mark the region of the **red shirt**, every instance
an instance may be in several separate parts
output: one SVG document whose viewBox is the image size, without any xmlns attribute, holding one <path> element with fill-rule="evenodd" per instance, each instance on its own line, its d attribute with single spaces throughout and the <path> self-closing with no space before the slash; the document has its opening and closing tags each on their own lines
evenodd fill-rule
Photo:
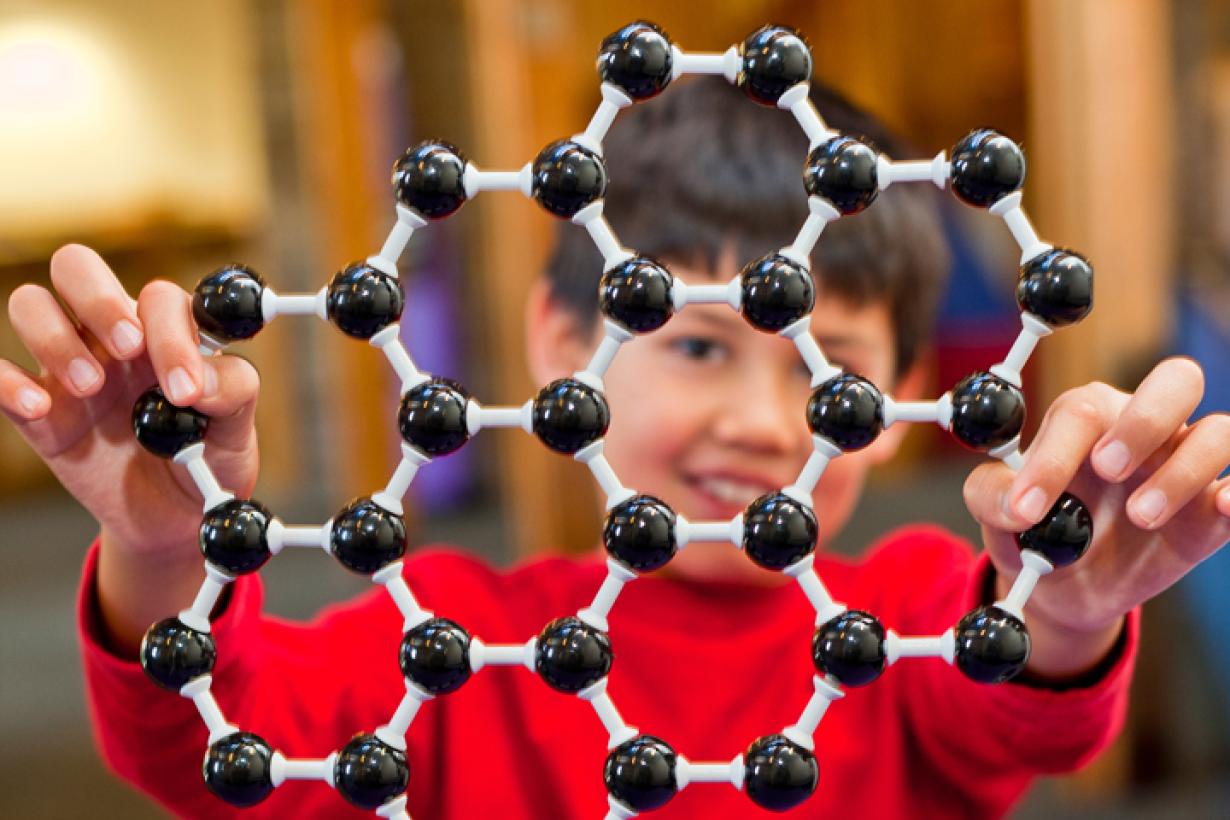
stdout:
<svg viewBox="0 0 1230 820">
<path fill-rule="evenodd" d="M 1071 771 L 1089 761 L 1113 739 L 1123 725 L 1138 634 L 1138 612 L 1128 618 L 1126 651 L 1096 684 L 1062 692 L 1011 684 L 975 684 L 938 658 L 904 658 L 867 687 L 851 688 L 827 710 L 815 736 L 820 775 L 817 792 L 787 817 L 980 818 L 1004 815 L 1039 774 Z M 812 693 L 814 612 L 799 589 L 701 584 L 647 575 L 626 585 L 609 616 L 614 658 L 608 690 L 626 722 L 662 739 L 693 762 L 728 761 L 759 737 L 794 724 Z M 589 703 L 555 691 L 522 666 L 484 668 L 456 692 L 424 703 L 407 734 L 410 779 L 407 808 L 415 820 L 603 818 L 607 809 L 602 774 L 608 736 Z M 397 659 L 403 621 L 383 588 L 323 611 L 309 624 L 264 615 L 259 577 L 237 579 L 229 606 L 212 624 L 219 652 L 212 687 L 227 721 L 259 735 L 290 758 L 323 758 L 359 731 L 372 731 L 389 719 L 405 692 Z M 89 704 L 98 746 L 115 772 L 179 815 L 195 817 L 374 817 L 349 805 L 324 782 L 288 781 L 257 807 L 237 811 L 208 793 L 201 779 L 207 732 L 192 702 L 156 687 L 133 661 L 120 660 L 100 645 L 95 586 L 97 544 L 85 560 L 79 620 Z M 936 526 L 912 526 L 890 533 L 857 562 L 818 555 L 815 568 L 838 601 L 871 612 L 902 635 L 939 635 L 982 601 L 990 564 L 966 543 Z M 551 620 L 589 604 L 606 573 L 602 558 L 540 558 L 503 572 L 455 550 L 420 550 L 404 562 L 407 581 L 424 607 L 456 622 L 489 644 L 524 642 Z M 662 819 L 771 816 L 728 784 L 691 784 L 651 816 Z"/>
</svg>

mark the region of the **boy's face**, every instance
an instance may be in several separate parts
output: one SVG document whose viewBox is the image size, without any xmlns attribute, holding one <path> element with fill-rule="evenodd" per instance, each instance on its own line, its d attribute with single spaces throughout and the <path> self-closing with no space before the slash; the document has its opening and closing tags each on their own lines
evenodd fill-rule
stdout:
<svg viewBox="0 0 1230 820">
<path fill-rule="evenodd" d="M 743 318 L 724 305 L 691 305 L 671 318 L 664 327 L 623 345 L 604 378 L 612 418 L 604 453 L 626 487 L 656 496 L 690 520 L 726 520 L 741 512 L 754 498 L 793 483 L 813 449 L 804 411 L 810 394 L 810 375 L 791 341 L 752 329 Z M 905 384 L 894 386 L 894 339 L 887 306 L 878 302 L 857 309 L 820 293 L 812 317 L 812 330 L 829 360 L 903 399 Z M 813 494 L 822 547 L 841 529 L 858 500 L 868 467 L 891 456 L 899 443 L 902 425 L 897 425 L 864 450 L 831 460 Z M 540 309 L 548 315 L 530 318 L 530 349 L 535 378 L 542 383 L 584 367 L 603 330 L 573 344 L 550 339 L 553 322 L 567 322 L 566 310 L 546 303 Z M 730 544 L 693 544 L 683 549 L 662 572 L 700 579 L 752 580 L 771 582 L 777 575 L 758 568 Z M 686 282 L 727 281 L 738 273 L 730 253 L 711 271 L 667 261 L 672 272 Z"/>
</svg>

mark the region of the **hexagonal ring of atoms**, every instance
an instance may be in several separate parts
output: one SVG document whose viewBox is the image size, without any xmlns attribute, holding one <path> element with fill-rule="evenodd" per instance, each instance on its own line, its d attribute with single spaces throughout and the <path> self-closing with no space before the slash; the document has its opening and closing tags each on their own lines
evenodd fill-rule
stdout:
<svg viewBox="0 0 1230 820">
<path fill-rule="evenodd" d="M 406 817 L 404 792 L 410 781 L 404 738 L 422 704 L 456 690 L 484 667 L 524 665 L 555 689 L 589 701 L 610 737 L 604 773 L 610 820 L 657 808 L 691 784 L 728 783 L 766 809 L 785 810 L 811 796 L 819 783 L 813 736 L 829 704 L 843 696 L 843 687 L 868 685 L 902 657 L 940 657 L 977 682 L 1003 682 L 1023 669 L 1031 646 L 1021 611 L 1040 577 L 1081 557 L 1092 539 L 1091 519 L 1082 502 L 1066 493 L 1036 527 L 1018 536 L 1023 567 L 1003 600 L 977 608 L 940 636 L 900 636 L 869 612 L 850 610 L 833 599 L 813 568 L 818 528 L 811 495 L 830 460 L 869 444 L 895 422 L 936 422 L 965 445 L 1020 469 L 1019 436 L 1026 413 L 1019 374 L 1039 338 L 1086 315 L 1092 304 L 1092 269 L 1080 255 L 1042 243 L 1020 206 L 1025 163 L 1017 145 L 991 130 L 977 130 L 929 161 L 892 161 L 858 139 L 829 131 L 808 97 L 811 53 L 798 33 L 769 25 L 722 53 L 683 53 L 656 25 L 637 21 L 604 39 L 598 57 L 602 102 L 583 133 L 552 143 L 518 171 L 483 171 L 446 142 L 425 142 L 407 151 L 393 166 L 397 221 L 379 253 L 346 267 L 315 295 L 279 295 L 246 266 L 229 266 L 202 280 L 192 303 L 205 353 L 253 335 L 278 315 L 313 314 L 384 351 L 401 382 L 402 459 L 383 490 L 353 501 L 322 526 L 287 526 L 254 499 L 236 499 L 219 485 L 202 456 L 208 418 L 170 403 L 154 388 L 134 407 L 134 431 L 146 448 L 185 467 L 205 498 L 200 540 L 207 578 L 190 607 L 150 628 L 141 647 L 142 666 L 158 684 L 194 701 L 210 733 L 203 773 L 208 789 L 232 805 L 252 806 L 289 779 L 324 780 L 350 802 L 384 817 Z M 1018 288 L 1023 331 L 1002 362 L 968 376 L 934 402 L 898 402 L 865 379 L 830 365 L 808 328 L 816 294 L 808 260 L 827 223 L 868 208 L 882 189 L 904 182 L 930 182 L 1003 219 L 1022 250 Z M 605 689 L 613 658 L 606 619 L 624 584 L 663 566 L 688 543 L 729 541 L 758 565 L 794 578 L 816 612 L 814 693 L 794 724 L 758 738 L 726 762 L 692 762 L 661 739 L 626 725 Z M 761 496 L 730 521 L 688 521 L 661 500 L 623 487 L 602 452 L 610 416 L 601 379 L 623 343 L 665 325 L 674 312 L 694 303 L 727 304 L 758 330 L 791 339 L 813 377 L 806 413 L 814 448 L 794 484 Z M 406 540 L 401 501 L 420 465 L 458 449 L 482 428 L 519 427 L 589 466 L 606 497 L 605 543 L 608 574 L 589 607 L 551 622 L 522 644 L 487 645 L 458 624 L 421 609 L 401 573 Z M 467 200 L 486 190 L 516 190 L 588 231 L 605 261 L 599 292 L 605 335 L 585 370 L 550 384 L 519 407 L 482 406 L 456 382 L 420 373 L 397 336 L 403 302 L 396 263 L 414 232 L 457 211 Z M 810 141 L 803 177 L 810 212 L 792 244 L 749 263 L 727 284 L 686 284 L 658 261 L 622 248 L 602 214 L 607 178 L 601 142 L 620 109 L 655 97 L 681 74 L 720 74 L 760 104 L 790 111 Z M 389 720 L 320 759 L 289 760 L 261 737 L 228 724 L 209 689 L 216 651 L 208 618 L 224 586 L 288 547 L 317 547 L 386 588 L 405 620 L 399 659 L 407 693 Z"/>
</svg>

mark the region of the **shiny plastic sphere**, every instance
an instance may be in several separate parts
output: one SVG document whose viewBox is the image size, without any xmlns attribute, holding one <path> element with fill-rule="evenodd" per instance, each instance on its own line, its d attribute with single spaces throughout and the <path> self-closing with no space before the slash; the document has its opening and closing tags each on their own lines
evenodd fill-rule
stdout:
<svg viewBox="0 0 1230 820">
<path fill-rule="evenodd" d="M 1075 252 L 1059 249 L 1052 249 L 1032 259 L 1022 267 L 1016 291 L 1016 299 L 1021 309 L 1032 314 L 1053 327 L 1062 327 L 1080 321 L 1091 311 L 1093 303 L 1093 268 L 1086 259 Z"/>
<path fill-rule="evenodd" d="M 642 494 L 633 497 L 613 507 L 608 513 L 603 530 L 603 541 L 608 554 L 633 570 L 652 571 L 667 564 L 677 551 L 676 531 L 676 515 L 666 504 L 653 496 Z"/>
<path fill-rule="evenodd" d="M 250 732 L 235 732 L 221 738 L 210 745 L 205 756 L 202 769 L 205 784 L 212 793 L 229 804 L 239 807 L 251 807 L 263 801 L 274 789 L 272 781 L 272 764 L 273 750 L 263 738 Z"/>
<path fill-rule="evenodd" d="M 578 143 L 568 140 L 560 140 L 549 145 L 538 154 L 532 165 L 532 196 L 547 211 L 557 216 L 569 219 L 585 207 L 605 195 L 608 179 L 605 164 L 599 155 Z"/>
<path fill-rule="evenodd" d="M 133 430 L 138 441 L 146 450 L 159 457 L 170 459 L 182 449 L 203 440 L 208 427 L 208 417 L 193 408 L 175 406 L 163 394 L 160 388 L 153 387 L 143 393 L 135 402 L 132 417 Z"/>
<path fill-rule="evenodd" d="M 328 318 L 347 335 L 361 339 L 369 339 L 379 331 L 400 319 L 404 303 L 403 293 L 397 279 L 364 262 L 355 262 L 336 274 L 328 286 L 326 309 Z"/>
<path fill-rule="evenodd" d="M 1083 556 L 1091 544 L 1093 535 L 1093 524 L 1091 515 L 1086 506 L 1075 496 L 1064 492 L 1040 522 L 1029 529 L 1016 535 L 1017 544 L 1022 550 L 1028 549 L 1041 553 L 1056 569 L 1071 564 Z"/>
<path fill-rule="evenodd" d="M 736 83 L 751 100 L 767 106 L 775 106 L 782 95 L 793 86 L 810 81 L 812 66 L 810 49 L 802 37 L 794 30 L 783 26 L 766 25 L 748 36 L 739 48 L 742 60 Z"/>
<path fill-rule="evenodd" d="M 363 497 L 353 501 L 333 518 L 330 536 L 330 552 L 346 567 L 359 573 L 373 573 L 403 556 L 406 549 L 407 536 L 403 519 L 375 503 L 371 498 Z"/>
<path fill-rule="evenodd" d="M 840 136 L 827 140 L 810 151 L 804 171 L 805 189 L 809 195 L 823 197 L 844 215 L 852 215 L 865 209 L 875 200 L 879 192 L 877 163 L 878 155 L 869 145 L 851 137 Z"/>
<path fill-rule="evenodd" d="M 599 681 L 609 673 L 614 658 L 608 636 L 575 617 L 566 617 L 554 620 L 547 624 L 537 638 L 535 654 L 535 669 L 546 683 L 556 690 L 567 693 L 576 693 Z"/>
<path fill-rule="evenodd" d="M 818 534 L 818 526 L 813 510 L 781 492 L 773 492 L 762 496 L 751 503 L 743 514 L 743 548 L 754 563 L 767 569 L 780 570 L 793 564 L 815 551 Z"/>
<path fill-rule="evenodd" d="M 677 791 L 676 771 L 677 754 L 667 743 L 652 735 L 641 735 L 619 745 L 609 753 L 604 766 L 604 781 L 609 794 L 622 804 L 638 812 L 655 809 L 667 804 Z"/>
<path fill-rule="evenodd" d="M 755 328 L 768 332 L 778 332 L 810 313 L 815 304 L 815 288 L 809 270 L 781 254 L 771 253 L 746 265 L 740 273 L 742 292 L 741 311 L 746 320 Z"/>
<path fill-rule="evenodd" d="M 830 675 L 846 686 L 863 686 L 875 680 L 882 674 L 886 665 L 885 643 L 886 634 L 882 624 L 871 614 L 858 610 L 849 610 L 818 627 L 813 638 L 813 659 L 815 667 L 821 674 Z"/>
<path fill-rule="evenodd" d="M 443 141 L 426 141 L 407 150 L 393 165 L 392 180 L 398 202 L 429 220 L 443 219 L 458 210 L 466 200 L 464 184 L 465 158 L 455 146 Z"/>
<path fill-rule="evenodd" d="M 454 452 L 464 445 L 469 439 L 466 414 L 469 395 L 459 383 L 447 379 L 433 378 L 432 380 L 412 387 L 402 396 L 398 418 L 401 435 L 407 443 L 427 456 L 439 456 Z"/>
<path fill-rule="evenodd" d="M 775 811 L 785 811 L 801 803 L 813 794 L 818 784 L 819 768 L 813 753 L 782 735 L 776 734 L 759 738 L 750 745 L 744 755 L 745 774 L 744 787 L 752 801 L 763 808 Z"/>
<path fill-rule="evenodd" d="M 363 809 L 375 809 L 405 791 L 409 783 L 410 769 L 405 753 L 385 743 L 372 734 L 363 733 L 356 735 L 342 748 L 334 765 L 334 780 L 338 792 L 350 803 Z"/>
<path fill-rule="evenodd" d="M 564 454 L 574 454 L 603 436 L 609 427 L 610 417 L 609 407 L 603 395 L 584 383 L 572 378 L 564 378 L 553 382 L 542 389 L 534 400 L 532 421 L 535 434 L 551 449 Z"/>
<path fill-rule="evenodd" d="M 205 515 L 199 531 L 199 545 L 206 560 L 220 569 L 235 575 L 249 573 L 260 569 L 271 557 L 267 540 L 267 530 L 272 516 L 268 509 L 258 502 L 250 499 L 231 499 L 210 509 Z"/>
<path fill-rule="evenodd" d="M 951 158 L 951 188 L 958 198 L 970 205 L 978 207 L 988 207 L 1022 187 L 1026 173 L 1026 164 L 1023 154 L 1015 142 L 992 129 L 979 129 L 968 134 L 953 148 Z"/>
<path fill-rule="evenodd" d="M 827 439 L 846 452 L 862 449 L 872 443 L 883 429 L 883 396 L 871 382 L 860 376 L 843 373 L 819 385 L 811 395 L 806 412 L 808 424 L 812 432 Z"/>
<path fill-rule="evenodd" d="M 996 606 L 982 606 L 965 615 L 957 625 L 955 632 L 956 651 L 955 662 L 960 671 L 974 681 L 984 683 L 999 683 L 1010 679 L 1024 669 L 1030 654 L 1030 636 L 1024 623 L 1015 616 Z"/>
<path fill-rule="evenodd" d="M 961 380 L 951 392 L 952 418 L 951 431 L 955 438 L 966 446 L 978 451 L 988 451 L 1010 442 L 1019 435 L 1024 424 L 1026 413 L 1024 397 L 1020 389 L 1003 379 L 987 372 L 975 372 Z"/>
<path fill-rule="evenodd" d="M 645 333 L 662 327 L 670 318 L 674 311 L 672 296 L 673 277 L 664 266 L 649 257 L 639 256 L 620 263 L 603 274 L 600 284 L 599 305 L 604 315 L 633 333 Z"/>
<path fill-rule="evenodd" d="M 260 275 L 247 266 L 235 264 L 221 268 L 201 280 L 195 288 L 192 303 L 193 316 L 201 332 L 220 342 L 227 342 L 250 338 L 260 331 L 264 324 L 262 301 L 265 284 Z"/>
<path fill-rule="evenodd" d="M 442 618 L 432 618 L 407 631 L 400 646 L 399 661 L 403 675 L 429 693 L 437 695 L 453 692 L 460 688 L 471 676 L 469 653 L 471 637 L 462 627 L 450 620 Z"/>
<path fill-rule="evenodd" d="M 175 616 L 158 622 L 151 626 L 142 639 L 139 652 L 141 666 L 148 677 L 164 689 L 176 692 L 192 680 L 212 672 L 216 661 L 216 646 L 210 633 L 198 631 L 184 624 Z"/>
<path fill-rule="evenodd" d="M 619 87 L 634 101 L 647 100 L 662 92 L 672 80 L 673 56 L 670 39 L 657 25 L 646 21 L 639 21 L 627 25 L 606 37 L 602 42 L 597 59 L 598 72 L 603 81 Z"/>
</svg>

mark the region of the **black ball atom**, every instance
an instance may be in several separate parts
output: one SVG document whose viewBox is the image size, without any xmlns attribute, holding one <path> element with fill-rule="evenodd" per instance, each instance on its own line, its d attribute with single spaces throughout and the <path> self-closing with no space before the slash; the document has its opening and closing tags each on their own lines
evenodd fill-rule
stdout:
<svg viewBox="0 0 1230 820">
<path fill-rule="evenodd" d="M 267 540 L 267 531 L 271 518 L 271 512 L 259 502 L 249 499 L 231 499 L 210 509 L 206 513 L 199 530 L 199 544 L 203 555 L 210 563 L 231 574 L 246 574 L 260 569 L 271 557 Z"/>
<path fill-rule="evenodd" d="M 444 141 L 426 141 L 408 149 L 393 165 L 392 181 L 398 201 L 426 219 L 433 220 L 443 219 L 458 210 L 465 202 L 464 172 L 467 161 L 456 147 Z"/>
<path fill-rule="evenodd" d="M 955 632 L 955 661 L 959 670 L 969 678 L 979 683 L 1000 683 L 1017 675 L 1025 666 L 1030 653 L 1031 643 L 1027 628 L 1019 618 L 996 606 L 982 606 L 965 615 L 957 625 Z"/>
<path fill-rule="evenodd" d="M 351 804 L 366 809 L 375 809 L 407 789 L 410 773 L 409 764 L 405 753 L 385 743 L 372 734 L 361 733 L 354 736 L 341 750 L 334 766 L 334 779 L 337 790 Z"/>
<path fill-rule="evenodd" d="M 1093 303 L 1093 268 L 1086 259 L 1072 250 L 1052 249 L 1032 259 L 1022 267 L 1016 291 L 1017 302 L 1022 310 L 1027 311 L 1053 327 L 1067 326 L 1081 320 L 1091 311 Z"/>
<path fill-rule="evenodd" d="M 146 450 L 159 457 L 168 459 L 172 458 L 182 449 L 203 440 L 208 427 L 209 417 L 192 408 L 175 406 L 165 397 L 160 388 L 153 387 L 143 393 L 135 402 L 132 417 L 133 430 L 138 441 Z"/>
<path fill-rule="evenodd" d="M 469 393 L 458 383 L 449 379 L 435 378 L 430 381 L 414 386 L 402 396 L 398 418 L 401 435 L 407 443 L 428 456 L 439 456 L 454 452 L 464 445 L 469 438 L 466 415 Z"/>
<path fill-rule="evenodd" d="M 759 566 L 773 570 L 784 569 L 815 551 L 818 534 L 818 526 L 813 510 L 782 492 L 773 492 L 761 496 L 750 504 L 744 513 L 743 528 L 743 547 L 748 556 Z"/>
<path fill-rule="evenodd" d="M 427 692 L 437 695 L 449 693 L 457 690 L 469 679 L 471 672 L 469 653 L 471 637 L 461 626 L 446 618 L 432 618 L 406 632 L 400 647 L 399 660 L 402 674 Z"/>
<path fill-rule="evenodd" d="M 852 215 L 865 209 L 875 200 L 879 192 L 877 162 L 878 156 L 874 149 L 862 141 L 846 136 L 837 136 L 810 150 L 804 172 L 804 183 L 807 194 L 824 198 L 844 215 Z"/>
<path fill-rule="evenodd" d="M 771 253 L 746 265 L 740 273 L 742 289 L 741 313 L 754 328 L 768 332 L 780 331 L 810 313 L 815 304 L 815 289 L 813 280 L 807 268 L 780 254 Z"/>
<path fill-rule="evenodd" d="M 379 331 L 400 319 L 405 300 L 398 279 L 364 262 L 355 262 L 336 274 L 329 284 L 325 309 L 330 320 L 347 335 L 361 339 L 369 339 Z"/>
<path fill-rule="evenodd" d="M 203 278 L 195 288 L 192 303 L 193 316 L 201 332 L 221 342 L 227 342 L 250 338 L 263 328 L 262 300 L 265 284 L 260 275 L 245 265 L 233 264 L 222 268 Z"/>
<path fill-rule="evenodd" d="M 235 732 L 221 738 L 210 745 L 204 759 L 202 771 L 205 784 L 212 793 L 227 803 L 239 807 L 250 807 L 263 801 L 274 789 L 272 781 L 272 764 L 273 750 L 263 738 L 250 732 Z"/>
<path fill-rule="evenodd" d="M 954 387 L 951 395 L 952 407 L 951 431 L 956 439 L 971 449 L 986 452 L 1009 442 L 1020 434 L 1026 415 L 1024 396 L 1019 388 L 1005 380 L 988 372 L 976 372 L 965 377 Z"/>
<path fill-rule="evenodd" d="M 975 207 L 988 207 L 1004 197 L 1018 190 L 1023 184 L 1026 172 L 1025 159 L 1018 145 L 1007 137 L 991 129 L 978 129 L 965 136 L 953 149 L 951 159 L 951 171 L 952 191 L 963 201 Z"/>
<path fill-rule="evenodd" d="M 597 66 L 601 79 L 620 88 L 634 101 L 647 100 L 661 93 L 672 80 L 673 54 L 669 37 L 656 25 L 647 21 L 638 21 L 627 25 L 607 36 L 602 42 L 597 59 Z"/>
<path fill-rule="evenodd" d="M 599 301 L 602 313 L 631 332 L 644 333 L 661 328 L 672 316 L 674 309 L 672 298 L 673 277 L 664 266 L 650 257 L 638 256 L 619 264 L 604 273 L 601 279 Z"/>
<path fill-rule="evenodd" d="M 872 443 L 883 429 L 883 397 L 879 390 L 867 379 L 853 374 L 843 373 L 824 382 L 813 391 L 806 410 L 808 424 L 812 432 L 827 439 L 846 452 L 862 449 Z"/>
<path fill-rule="evenodd" d="M 613 652 L 607 635 L 574 617 L 564 617 L 549 622 L 537 638 L 535 656 L 535 668 L 547 684 L 560 692 L 577 693 L 605 677 L 609 673 L 613 659 Z"/>
<path fill-rule="evenodd" d="M 534 400 L 533 411 L 533 431 L 551 449 L 564 454 L 574 454 L 603 436 L 609 427 L 610 417 L 609 407 L 603 395 L 595 389 L 576 379 L 566 378 L 554 381 L 542 389 Z"/>
<path fill-rule="evenodd" d="M 547 211 L 557 216 L 569 219 L 582 209 L 605 195 L 608 179 L 605 164 L 600 156 L 590 149 L 570 140 L 559 140 L 549 145 L 538 154 L 532 165 L 532 197 Z"/>
<path fill-rule="evenodd" d="M 812 648 L 814 665 L 820 673 L 830 675 L 846 686 L 863 686 L 877 679 L 884 671 L 886 664 L 885 641 L 886 633 L 878 619 L 865 611 L 849 610 L 818 627 L 814 635 Z"/>
<path fill-rule="evenodd" d="M 333 518 L 330 536 L 330 550 L 340 563 L 353 571 L 363 573 L 373 573 L 403 556 L 406 549 L 406 532 L 403 519 L 375 503 L 370 497 L 363 497 L 354 500 Z"/>
<path fill-rule="evenodd" d="M 1040 522 L 1029 529 L 1016 535 L 1016 540 L 1020 550 L 1028 549 L 1041 553 L 1056 569 L 1071 564 L 1083 556 L 1091 544 L 1093 535 L 1093 524 L 1091 515 L 1084 503 L 1070 493 L 1064 492 Z"/>
<path fill-rule="evenodd" d="M 677 793 L 676 769 L 677 757 L 675 750 L 659 738 L 649 735 L 641 735 L 619 745 L 609 753 L 604 766 L 604 781 L 609 794 L 622 804 L 638 812 L 661 808 Z"/>
<path fill-rule="evenodd" d="M 665 503 L 653 496 L 640 494 L 614 506 L 607 515 L 603 530 L 603 541 L 608 554 L 633 570 L 652 571 L 667 564 L 677 551 L 676 531 L 676 515 Z"/>
<path fill-rule="evenodd" d="M 763 808 L 775 811 L 785 811 L 801 803 L 813 794 L 818 784 L 819 770 L 814 753 L 779 734 L 760 737 L 750 745 L 744 755 L 745 774 L 744 781 L 745 790 L 752 801 Z"/>
<path fill-rule="evenodd" d="M 812 58 L 809 47 L 799 33 L 787 27 L 767 25 L 747 36 L 740 49 L 742 61 L 736 83 L 749 98 L 758 103 L 771 107 L 776 105 L 782 94 L 796 85 L 809 81 L 812 69 Z"/>
<path fill-rule="evenodd" d="M 147 676 L 161 687 L 170 691 L 177 692 L 190 681 L 212 672 L 216 659 L 216 646 L 211 634 L 193 629 L 184 624 L 174 616 L 153 624 L 143 637 L 139 652 L 141 665 Z"/>
</svg>

